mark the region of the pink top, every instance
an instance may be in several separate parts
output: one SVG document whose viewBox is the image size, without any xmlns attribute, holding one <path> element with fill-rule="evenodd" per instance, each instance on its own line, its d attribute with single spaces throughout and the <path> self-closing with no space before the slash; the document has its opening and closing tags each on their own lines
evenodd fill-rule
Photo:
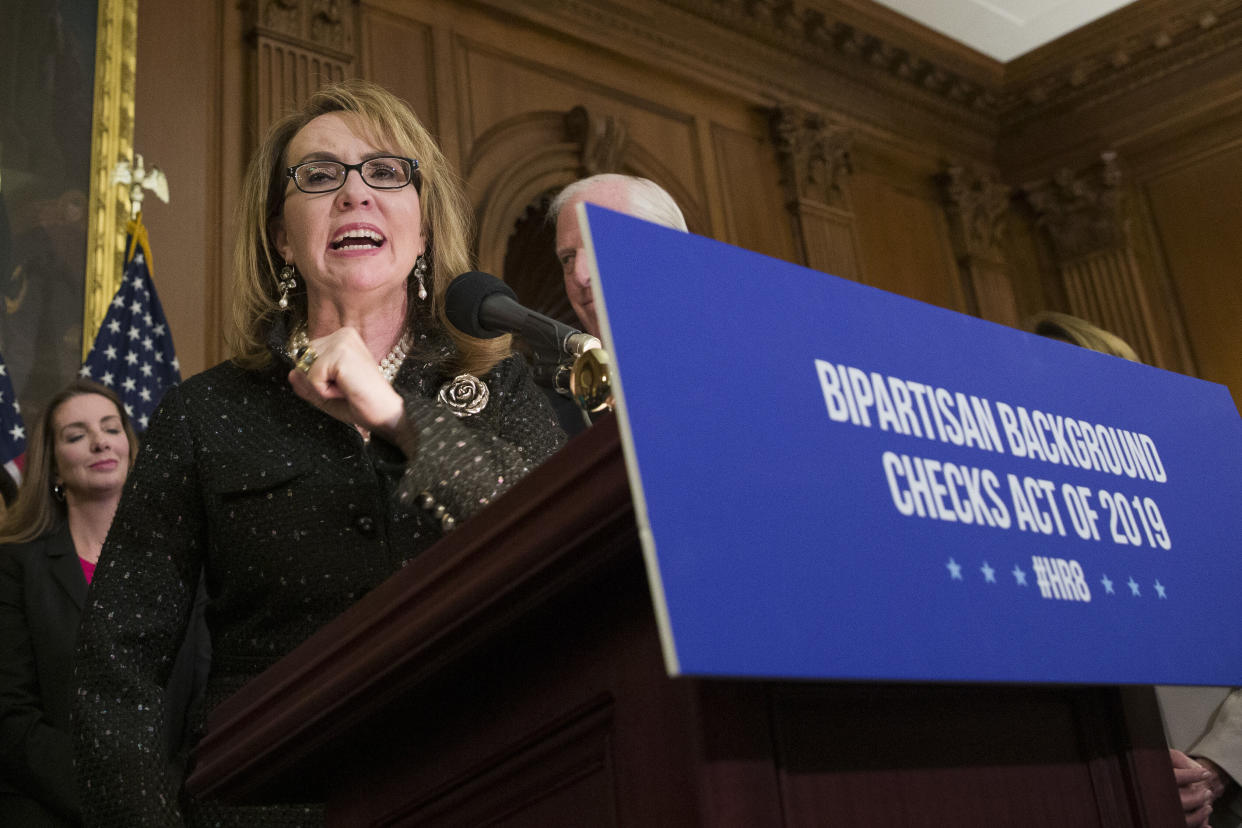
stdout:
<svg viewBox="0 0 1242 828">
<path fill-rule="evenodd" d="M 79 557 L 79 561 L 81 565 L 87 583 L 90 584 L 92 580 L 94 572 L 96 568 L 96 564 Z"/>
</svg>

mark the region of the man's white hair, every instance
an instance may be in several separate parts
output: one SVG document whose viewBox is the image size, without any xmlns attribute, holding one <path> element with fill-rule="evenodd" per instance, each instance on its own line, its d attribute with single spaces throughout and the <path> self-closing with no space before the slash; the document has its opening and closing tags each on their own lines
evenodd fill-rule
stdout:
<svg viewBox="0 0 1242 828">
<path fill-rule="evenodd" d="M 565 205 L 599 184 L 618 184 L 624 186 L 629 199 L 629 208 L 626 212 L 632 216 L 678 230 L 689 231 L 686 222 L 680 209 L 670 194 L 653 181 L 641 177 L 610 173 L 605 173 L 582 179 L 567 185 L 555 198 L 548 209 L 548 219 L 555 223 Z"/>
</svg>

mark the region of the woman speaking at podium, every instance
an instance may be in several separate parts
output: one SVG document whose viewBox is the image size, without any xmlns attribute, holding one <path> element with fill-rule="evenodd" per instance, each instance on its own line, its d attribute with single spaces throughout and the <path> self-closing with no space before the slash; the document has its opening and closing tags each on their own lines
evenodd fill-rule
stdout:
<svg viewBox="0 0 1242 828">
<path fill-rule="evenodd" d="M 234 268 L 232 358 L 170 390 L 153 419 L 100 562 L 78 643 L 76 737 L 79 784 L 88 825 L 317 825 L 323 818 L 316 803 L 243 809 L 190 799 L 157 762 L 162 686 L 189 610 L 200 568 L 205 573 L 213 659 L 197 733 L 210 710 L 463 520 L 483 508 L 558 447 L 564 438 L 519 358 L 510 355 L 508 339 L 471 340 L 450 327 L 443 317 L 443 293 L 454 276 L 469 269 L 470 213 L 460 186 L 432 138 L 405 104 L 375 85 L 350 82 L 326 88 L 270 129 L 247 171 Z"/>
</svg>

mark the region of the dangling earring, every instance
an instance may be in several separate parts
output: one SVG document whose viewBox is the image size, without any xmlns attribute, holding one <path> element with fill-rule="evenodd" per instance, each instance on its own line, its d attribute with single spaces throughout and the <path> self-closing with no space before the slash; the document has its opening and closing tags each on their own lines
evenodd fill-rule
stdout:
<svg viewBox="0 0 1242 828">
<path fill-rule="evenodd" d="M 418 298 L 424 302 L 427 298 L 428 294 L 425 284 L 425 277 L 428 271 L 428 261 L 424 254 L 419 254 L 414 265 L 414 274 L 417 280 L 418 286 Z"/>
<path fill-rule="evenodd" d="M 52 492 L 55 498 L 60 502 L 64 502 L 65 498 L 63 483 L 57 481 L 52 488 Z"/>
<path fill-rule="evenodd" d="M 278 276 L 278 288 L 280 291 L 280 296 L 277 303 L 279 308 L 284 311 L 288 306 L 288 293 L 297 286 L 296 277 L 296 271 L 294 265 L 290 263 L 286 263 Z"/>
</svg>

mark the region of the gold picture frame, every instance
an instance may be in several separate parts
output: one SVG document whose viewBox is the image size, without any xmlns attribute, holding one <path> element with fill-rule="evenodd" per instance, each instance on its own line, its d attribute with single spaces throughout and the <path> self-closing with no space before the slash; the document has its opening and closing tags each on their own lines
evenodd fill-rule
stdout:
<svg viewBox="0 0 1242 828">
<path fill-rule="evenodd" d="M 111 181 L 118 161 L 132 159 L 135 98 L 137 6 L 139 0 L 99 0 L 96 42 L 92 121 L 90 188 L 82 336 L 82 360 L 86 358 L 109 305 L 120 283 L 124 255 L 125 225 L 129 217 L 128 189 Z"/>
</svg>

